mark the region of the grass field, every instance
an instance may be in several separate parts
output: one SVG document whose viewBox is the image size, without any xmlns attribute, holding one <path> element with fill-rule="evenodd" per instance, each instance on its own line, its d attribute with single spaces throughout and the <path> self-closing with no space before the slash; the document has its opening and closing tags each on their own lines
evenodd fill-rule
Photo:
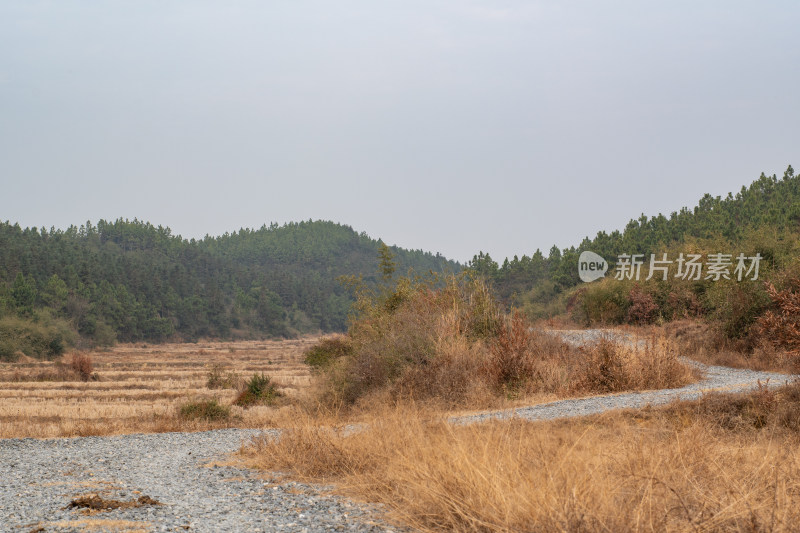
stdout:
<svg viewBox="0 0 800 533">
<path fill-rule="evenodd" d="M 275 341 L 203 342 L 192 344 L 127 344 L 105 351 L 86 352 L 92 364 L 89 381 L 85 381 L 69 369 L 70 355 L 64 361 L 46 362 L 24 357 L 15 363 L 0 363 L 0 438 L 82 436 L 161 431 L 188 431 L 227 427 L 262 427 L 270 424 L 277 408 L 263 405 L 246 408 L 232 406 L 230 416 L 220 420 L 187 420 L 178 415 L 183 404 L 215 398 L 223 405 L 230 405 L 238 392 L 231 388 L 208 388 L 209 373 L 215 368 L 224 378 L 232 373 L 245 380 L 256 373 L 270 376 L 284 396 L 290 398 L 309 385 L 311 372 L 302 362 L 304 350 L 317 341 L 313 336 L 295 340 Z"/>
</svg>

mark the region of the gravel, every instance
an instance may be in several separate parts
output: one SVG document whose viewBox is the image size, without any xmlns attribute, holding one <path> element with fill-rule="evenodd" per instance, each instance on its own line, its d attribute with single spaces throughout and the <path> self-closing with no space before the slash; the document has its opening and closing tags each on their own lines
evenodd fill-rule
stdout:
<svg viewBox="0 0 800 533">
<path fill-rule="evenodd" d="M 217 532 L 306 531 L 310 532 L 345 531 L 371 532 L 392 531 L 392 527 L 380 521 L 381 507 L 357 504 L 326 493 L 326 488 L 270 479 L 269 475 L 233 466 L 216 465 L 214 461 L 223 461 L 245 441 L 262 432 L 258 430 L 227 429 L 196 433 L 135 434 L 122 436 L 40 440 L 34 439 L 0 439 L 0 532 L 45 531 L 50 532 L 99 531 L 176 531 Z M 66 508 L 75 497 L 92 493 L 98 494 L 104 499 L 130 501 L 146 495 L 162 504 L 84 514 L 86 510 Z"/>
<path fill-rule="evenodd" d="M 250 429 L 231 429 L 194 433 L 169 433 L 59 439 L 0 439 L 0 532 L 146 531 L 243 532 L 290 531 L 343 531 L 376 532 L 397 529 L 381 521 L 382 507 L 358 504 L 330 494 L 327 487 L 283 481 L 266 474 L 222 463 L 248 439 L 264 432 Z M 677 389 L 617 394 L 559 401 L 533 406 L 450 418 L 460 424 L 515 417 L 536 420 L 592 415 L 614 409 L 635 408 L 697 398 L 711 391 L 747 391 L 765 384 L 770 387 L 783 385 L 799 376 L 704 365 L 686 360 L 706 373 L 703 381 Z M 89 513 L 68 506 L 74 498 L 93 493 L 105 499 L 129 502 L 146 495 L 161 503 Z M 605 335 L 621 337 L 619 333 L 600 330 L 558 332 L 566 341 L 577 344 L 595 341 Z M 265 430 L 275 437 L 280 430 Z"/>
</svg>

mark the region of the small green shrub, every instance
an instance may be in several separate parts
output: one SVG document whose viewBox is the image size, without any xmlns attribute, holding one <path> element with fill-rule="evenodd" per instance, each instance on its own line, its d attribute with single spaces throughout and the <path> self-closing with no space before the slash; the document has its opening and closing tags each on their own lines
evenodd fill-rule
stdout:
<svg viewBox="0 0 800 533">
<path fill-rule="evenodd" d="M 625 320 L 630 306 L 628 283 L 610 279 L 606 279 L 587 286 L 580 297 L 580 304 L 574 308 L 573 317 L 576 321 L 589 325 L 598 323 L 605 324 L 620 324 Z"/>
<path fill-rule="evenodd" d="M 342 336 L 323 338 L 320 342 L 308 349 L 305 354 L 304 362 L 309 365 L 316 368 L 322 368 L 326 367 L 339 358 L 351 355 L 353 348 L 352 343 L 349 338 Z"/>
<path fill-rule="evenodd" d="M 179 409 L 179 417 L 185 420 L 207 420 L 211 421 L 226 420 L 230 417 L 230 407 L 220 404 L 216 398 L 188 402 L 181 405 Z"/>
<path fill-rule="evenodd" d="M 273 405 L 279 395 L 280 395 L 275 386 L 271 381 L 270 378 L 263 374 L 254 374 L 246 384 L 244 388 L 235 399 L 234 404 L 242 407 L 247 407 L 258 404 Z"/>
<path fill-rule="evenodd" d="M 749 336 L 751 328 L 762 314 L 768 309 L 770 302 L 769 296 L 763 285 L 759 283 L 729 281 L 714 283 L 706 292 L 706 299 L 711 309 L 710 317 L 727 339 L 745 339 Z"/>
<path fill-rule="evenodd" d="M 215 364 L 210 369 L 207 376 L 207 388 L 212 389 L 236 389 L 240 387 L 242 380 L 238 374 L 232 371 L 224 372 L 224 368 L 220 364 Z"/>
</svg>

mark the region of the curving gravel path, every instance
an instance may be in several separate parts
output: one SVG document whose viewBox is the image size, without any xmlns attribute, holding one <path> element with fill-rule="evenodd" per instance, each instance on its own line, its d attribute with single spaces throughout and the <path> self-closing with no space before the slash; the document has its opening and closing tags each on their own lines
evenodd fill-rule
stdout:
<svg viewBox="0 0 800 533">
<path fill-rule="evenodd" d="M 258 430 L 230 429 L 196 433 L 136 434 L 123 436 L 41 440 L 33 439 L 0 439 L 0 532 L 155 531 L 234 532 L 311 531 L 392 531 L 392 527 L 380 520 L 380 507 L 357 504 L 324 492 L 326 488 L 270 479 L 257 472 L 234 466 L 215 464 L 240 447 L 243 441 L 262 432 Z M 771 387 L 781 385 L 799 376 L 704 365 L 686 360 L 705 372 L 705 380 L 677 389 L 618 394 L 560 401 L 528 407 L 455 417 L 451 421 L 462 424 L 515 417 L 536 420 L 590 415 L 610 410 L 664 404 L 679 399 L 694 399 L 709 391 L 743 391 L 756 388 L 759 381 Z M 91 493 L 112 500 L 130 502 L 147 495 L 161 504 L 94 512 L 67 507 L 74 498 Z M 568 342 L 579 344 L 595 341 L 605 334 L 620 337 L 619 333 L 599 330 L 557 332 Z M 277 436 L 280 430 L 266 430 Z"/>
<path fill-rule="evenodd" d="M 680 388 L 615 394 L 563 400 L 532 406 L 453 417 L 448 420 L 455 423 L 466 424 L 493 419 L 523 418 L 529 420 L 542 420 L 592 415 L 611 410 L 662 405 L 678 400 L 694 400 L 709 392 L 742 392 L 756 389 L 760 384 L 770 388 L 779 387 L 799 378 L 800 376 L 785 374 L 707 365 L 682 357 L 683 362 L 698 368 L 705 375 L 703 380 Z M 611 330 L 572 330 L 552 331 L 567 342 L 578 345 L 594 342 L 605 336 L 625 341 L 632 340 L 628 335 Z"/>
</svg>

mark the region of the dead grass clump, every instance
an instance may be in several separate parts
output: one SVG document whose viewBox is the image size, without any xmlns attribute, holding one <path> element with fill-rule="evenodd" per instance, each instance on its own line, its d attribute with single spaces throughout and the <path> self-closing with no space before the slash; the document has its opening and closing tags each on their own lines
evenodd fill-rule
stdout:
<svg viewBox="0 0 800 533">
<path fill-rule="evenodd" d="M 19 383 L 22 382 L 51 382 L 76 381 L 80 379 L 70 368 L 63 364 L 57 363 L 55 365 L 42 368 L 20 369 L 16 369 L 10 374 L 3 378 L 4 381 Z"/>
<path fill-rule="evenodd" d="M 618 392 L 628 390 L 675 388 L 691 383 L 695 378 L 691 369 L 678 360 L 678 347 L 664 337 L 655 337 L 646 341 L 645 346 L 639 343 L 621 342 L 603 339 L 596 343 L 581 347 L 580 351 L 585 355 L 580 375 L 574 380 L 575 389 L 594 392 Z"/>
<path fill-rule="evenodd" d="M 657 531 L 794 531 L 800 517 L 800 449 L 796 445 L 796 434 L 772 431 L 770 423 L 757 430 L 723 429 L 713 420 L 715 407 L 705 417 L 684 416 L 668 410 L 609 414 L 579 420 L 531 423 L 526 421 L 494 422 L 469 426 L 454 426 L 408 410 L 377 413 L 361 430 L 348 432 L 326 426 L 326 420 L 304 418 L 278 439 L 260 438 L 242 452 L 256 467 L 287 472 L 305 481 L 338 481 L 343 492 L 386 505 L 399 520 L 425 531 L 599 531 L 632 532 Z M 786 396 L 778 396 L 776 406 L 786 401 Z"/>
<path fill-rule="evenodd" d="M 796 381 L 783 387 L 775 389 L 759 382 L 759 389 L 749 394 L 711 394 L 699 401 L 678 403 L 663 410 L 665 416 L 683 421 L 690 419 L 702 419 L 711 426 L 727 431 L 741 433 L 758 430 L 774 432 L 783 431 L 800 435 L 800 382 Z"/>
<path fill-rule="evenodd" d="M 91 493 L 74 498 L 66 508 L 77 508 L 98 511 L 108 511 L 118 509 L 125 509 L 136 508 L 148 505 L 162 505 L 160 502 L 146 495 L 141 496 L 135 500 L 125 501 L 105 499 L 95 493 Z"/>
<path fill-rule="evenodd" d="M 498 333 L 491 343 L 488 356 L 484 362 L 483 368 L 492 384 L 499 388 L 505 387 L 518 388 L 534 375 L 535 371 L 534 354 L 532 348 L 534 337 L 530 330 L 530 325 L 519 312 L 514 312 L 498 329 Z"/>
</svg>

